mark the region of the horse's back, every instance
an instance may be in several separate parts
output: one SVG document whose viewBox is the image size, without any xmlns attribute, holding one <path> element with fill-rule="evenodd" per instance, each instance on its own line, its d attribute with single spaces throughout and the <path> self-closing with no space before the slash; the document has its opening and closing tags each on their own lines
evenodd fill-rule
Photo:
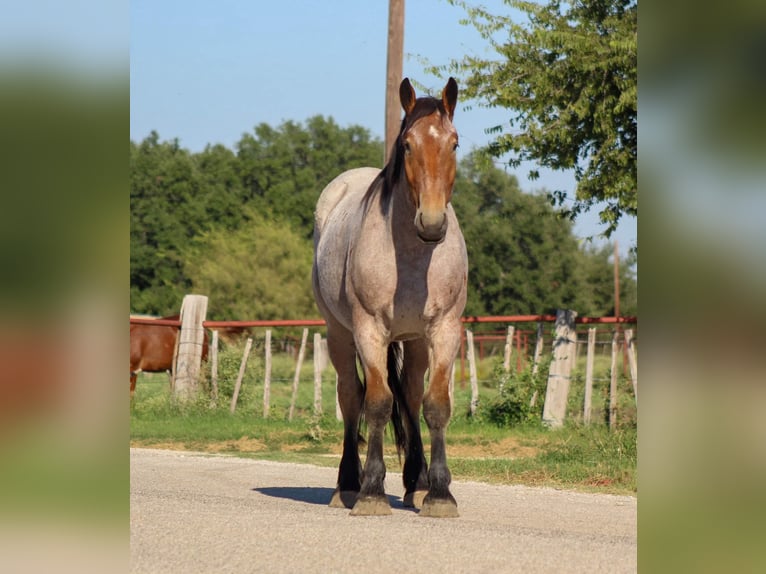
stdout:
<svg viewBox="0 0 766 574">
<path fill-rule="evenodd" d="M 378 168 L 363 167 L 349 170 L 340 174 L 327 185 L 321 193 L 315 211 L 315 232 L 318 236 L 324 228 L 328 218 L 335 208 L 339 206 L 343 201 L 356 197 L 360 199 L 380 172 Z"/>
</svg>

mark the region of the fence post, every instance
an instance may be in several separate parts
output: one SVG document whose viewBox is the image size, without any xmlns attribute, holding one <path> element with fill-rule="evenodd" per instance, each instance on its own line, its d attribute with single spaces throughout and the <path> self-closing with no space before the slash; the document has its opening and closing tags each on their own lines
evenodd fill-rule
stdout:
<svg viewBox="0 0 766 574">
<path fill-rule="evenodd" d="M 469 365 L 469 372 L 471 387 L 471 393 L 470 412 L 471 416 L 475 416 L 478 405 L 478 385 L 476 368 L 474 350 L 473 334 L 471 330 L 466 329 L 467 352 Z"/>
<path fill-rule="evenodd" d="M 507 374 L 510 372 L 510 368 L 511 358 L 513 346 L 513 340 L 515 328 L 514 326 L 508 326 L 507 329 L 505 345 L 504 350 L 504 354 L 503 365 L 504 373 Z M 503 389 L 503 384 L 505 379 L 501 379 L 500 389 L 501 393 Z"/>
<path fill-rule="evenodd" d="M 175 359 L 173 363 L 175 368 L 173 372 L 172 383 L 174 394 L 177 398 L 189 399 L 197 393 L 204 339 L 204 332 L 203 323 L 207 312 L 208 297 L 201 295 L 186 295 L 183 300 L 180 313 L 181 321 L 181 327 L 177 340 L 177 350 Z"/>
<path fill-rule="evenodd" d="M 298 386 L 302 364 L 304 359 L 306 345 L 308 334 L 308 328 L 304 328 L 302 336 L 302 339 L 297 362 L 296 369 L 293 382 L 291 402 L 288 416 L 288 420 L 292 421 L 294 412 L 295 404 L 297 396 Z"/>
<path fill-rule="evenodd" d="M 544 344 L 544 328 L 542 322 L 538 322 L 537 325 L 536 339 L 533 363 L 532 374 L 533 378 L 537 375 L 539 368 L 539 364 L 542 357 L 542 353 Z M 530 408 L 533 408 L 536 404 L 539 391 L 535 390 L 530 400 Z"/>
<path fill-rule="evenodd" d="M 588 333 L 586 367 L 583 420 L 585 424 L 590 424 L 591 420 L 592 399 L 593 377 L 596 332 L 596 328 L 589 328 Z"/>
<path fill-rule="evenodd" d="M 465 364 L 466 360 L 465 341 L 464 331 L 461 335 L 460 355 L 461 365 L 460 388 L 465 390 Z"/>
<path fill-rule="evenodd" d="M 219 334 L 217 330 L 212 330 L 211 353 L 211 397 L 213 406 L 217 405 L 218 397 L 218 354 Z"/>
<path fill-rule="evenodd" d="M 616 425 L 617 405 L 617 359 L 619 343 L 619 331 L 615 330 L 613 334 L 611 352 L 610 388 L 609 399 L 609 426 L 611 430 Z"/>
<path fill-rule="evenodd" d="M 537 373 L 539 368 L 539 364 L 541 359 L 544 345 L 544 327 L 542 322 L 537 322 L 536 338 L 535 349 L 534 353 L 532 374 L 534 377 Z"/>
<path fill-rule="evenodd" d="M 566 415 L 567 404 L 570 382 L 571 364 L 572 366 L 571 355 L 574 351 L 575 320 L 577 313 L 571 310 L 557 310 L 555 338 L 553 345 L 553 360 L 550 367 L 547 385 L 545 402 L 543 409 L 543 423 L 552 428 L 561 427 Z"/>
<path fill-rule="evenodd" d="M 233 414 L 235 410 L 239 392 L 246 368 L 247 363 L 253 342 L 253 338 L 247 338 L 246 345 L 244 352 L 234 390 L 230 406 L 230 412 Z"/>
<path fill-rule="evenodd" d="M 272 355 L 271 342 L 271 329 L 267 329 L 265 335 L 265 368 L 264 383 L 263 406 L 263 417 L 268 419 L 270 408 L 270 394 L 271 372 Z"/>
<path fill-rule="evenodd" d="M 624 334 L 631 379 L 634 392 L 634 397 L 637 407 L 637 368 L 635 352 L 635 340 L 632 329 L 626 329 Z"/>
<path fill-rule="evenodd" d="M 323 360 L 322 339 L 321 334 L 317 332 L 314 335 L 314 415 L 321 416 L 323 412 L 322 403 L 322 382 Z"/>
</svg>

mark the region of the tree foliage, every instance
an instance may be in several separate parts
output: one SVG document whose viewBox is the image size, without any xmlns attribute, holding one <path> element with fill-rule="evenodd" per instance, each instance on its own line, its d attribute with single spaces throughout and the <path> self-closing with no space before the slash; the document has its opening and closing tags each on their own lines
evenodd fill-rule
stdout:
<svg viewBox="0 0 766 574">
<path fill-rule="evenodd" d="M 209 146 L 201 153 L 192 153 L 180 147 L 177 140 L 161 141 L 156 131 L 139 143 L 130 142 L 131 232 L 131 311 L 162 315 L 177 312 L 184 294 L 188 293 L 194 283 L 187 260 L 191 248 L 200 237 L 219 238 L 213 231 L 235 232 L 244 226 L 256 233 L 247 214 L 255 212 L 271 214 L 304 239 L 311 237 L 314 205 L 323 187 L 340 172 L 353 167 L 382 164 L 383 144 L 360 125 L 341 129 L 330 117 L 314 116 L 303 125 L 289 121 L 275 128 L 262 123 L 238 142 L 236 153 L 221 145 Z"/>
<path fill-rule="evenodd" d="M 282 217 L 301 231 L 306 238 L 311 237 L 313 230 L 313 213 L 316 201 L 323 187 L 337 175 L 345 170 L 361 166 L 382 166 L 383 156 L 381 140 L 371 138 L 369 131 L 359 126 L 341 128 L 331 119 L 316 116 L 307 120 L 305 126 L 291 121 L 284 122 L 277 130 L 266 124 L 257 125 L 253 134 L 245 134 L 237 145 L 240 175 L 247 196 L 258 209 L 267 209 L 277 217 Z"/>
<path fill-rule="evenodd" d="M 466 315 L 547 314 L 561 308 L 575 309 L 582 315 L 603 315 L 612 313 L 614 296 L 613 268 L 608 259 L 612 248 L 608 246 L 598 249 L 582 249 L 573 235 L 571 222 L 553 209 L 544 196 L 522 193 L 516 177 L 497 168 L 480 153 L 472 153 L 461 162 L 455 186 L 453 201 L 466 241 L 469 260 L 469 285 Z M 629 262 L 621 268 L 625 290 L 633 288 L 635 283 Z M 625 306 L 620 313 L 626 314 Z"/>
<path fill-rule="evenodd" d="M 519 23 L 509 15 L 492 15 L 482 8 L 468 6 L 465 1 L 455 0 L 467 13 L 467 23 L 475 27 L 497 55 L 495 59 L 467 56 L 448 65 L 449 70 L 461 79 L 464 94 L 486 106 L 508 109 L 511 115 L 507 125 L 487 127 L 496 137 L 487 150 L 495 157 L 510 155 L 509 165 L 516 167 L 523 161 L 530 160 L 541 166 L 559 170 L 574 170 L 577 185 L 575 203 L 566 209 L 572 218 L 600 203 L 600 217 L 607 238 L 615 229 L 622 214 L 637 216 L 637 0 L 580 0 L 569 3 L 551 0 L 544 4 L 520 0 L 506 0 L 506 4 L 525 13 L 529 22 Z M 551 193 L 552 202 L 564 205 L 565 191 L 557 190 Z M 538 174 L 534 169 L 529 176 L 534 179 Z"/>
<path fill-rule="evenodd" d="M 131 311 L 163 315 L 177 312 L 184 294 L 195 291 L 210 296 L 210 319 L 253 319 L 318 317 L 309 282 L 312 256 L 311 238 L 315 203 L 323 187 L 343 170 L 368 165 L 381 165 L 382 144 L 361 127 L 339 128 L 332 120 L 316 117 L 303 124 L 286 122 L 277 128 L 262 124 L 242 137 L 235 152 L 217 144 L 195 154 L 181 148 L 176 140 L 161 141 L 155 132 L 140 143 L 130 143 L 131 213 Z M 466 314 L 489 315 L 550 313 L 557 308 L 574 308 L 582 315 L 610 314 L 613 309 L 613 269 L 609 259 L 612 248 L 582 249 L 573 235 L 571 221 L 561 215 L 543 195 L 522 193 L 517 179 L 494 166 L 482 153 L 471 153 L 459 165 L 453 201 L 467 244 L 469 259 L 469 296 Z M 636 283 L 627 263 L 624 267 L 622 313 L 628 315 Z"/>
<path fill-rule="evenodd" d="M 310 242 L 301 236 L 298 229 L 291 228 L 284 222 L 248 209 L 245 215 L 246 222 L 234 231 L 218 228 L 199 236 L 185 256 L 185 272 L 191 279 L 193 292 L 210 295 L 210 319 L 254 318 L 263 319 L 300 319 L 317 315 L 311 284 L 312 247 Z"/>
</svg>

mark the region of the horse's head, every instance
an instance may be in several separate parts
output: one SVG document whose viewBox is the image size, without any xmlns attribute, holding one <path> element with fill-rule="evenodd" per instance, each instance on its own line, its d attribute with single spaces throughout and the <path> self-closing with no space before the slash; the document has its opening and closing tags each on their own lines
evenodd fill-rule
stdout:
<svg viewBox="0 0 766 574">
<path fill-rule="evenodd" d="M 456 172 L 456 149 L 458 145 L 458 134 L 452 123 L 457 98 L 458 88 L 455 80 L 450 77 L 442 93 L 441 100 L 434 98 L 417 98 L 410 81 L 405 77 L 400 86 L 400 98 L 405 114 L 399 138 L 405 173 L 413 203 L 416 209 L 414 224 L 419 238 L 426 243 L 439 243 L 444 239 L 447 229 L 447 206 L 451 198 Z"/>
</svg>

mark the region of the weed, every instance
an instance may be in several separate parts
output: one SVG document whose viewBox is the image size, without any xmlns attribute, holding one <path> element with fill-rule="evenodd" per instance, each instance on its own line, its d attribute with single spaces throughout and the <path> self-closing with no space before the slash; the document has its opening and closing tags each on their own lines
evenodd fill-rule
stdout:
<svg viewBox="0 0 766 574">
<path fill-rule="evenodd" d="M 533 424 L 541 419 L 546 377 L 550 360 L 538 366 L 537 372 L 533 373 L 533 367 L 529 366 L 523 371 L 519 373 L 506 372 L 500 363 L 497 364 L 493 373 L 500 389 L 498 395 L 488 402 L 487 406 L 483 408 L 480 415 L 490 422 L 500 427 L 511 427 L 523 424 Z"/>
</svg>

